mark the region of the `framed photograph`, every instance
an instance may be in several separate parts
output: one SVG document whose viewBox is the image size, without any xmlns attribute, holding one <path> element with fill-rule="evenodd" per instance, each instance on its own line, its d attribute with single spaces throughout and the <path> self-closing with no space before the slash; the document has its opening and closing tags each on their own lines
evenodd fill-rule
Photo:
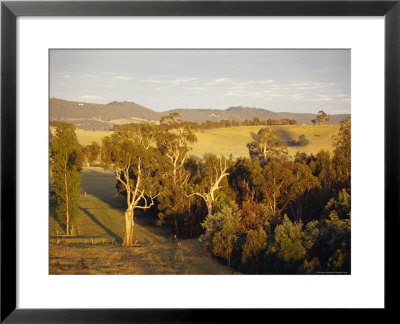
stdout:
<svg viewBox="0 0 400 324">
<path fill-rule="evenodd" d="M 233 321 L 238 313 L 262 313 L 270 309 L 393 309 L 395 303 L 390 296 L 398 282 L 392 263 L 398 232 L 399 105 L 400 5 L 397 1 L 128 1 L 124 2 L 4 1 L 1 7 L 1 76 L 1 320 L 7 322 L 104 322 Z"/>
</svg>

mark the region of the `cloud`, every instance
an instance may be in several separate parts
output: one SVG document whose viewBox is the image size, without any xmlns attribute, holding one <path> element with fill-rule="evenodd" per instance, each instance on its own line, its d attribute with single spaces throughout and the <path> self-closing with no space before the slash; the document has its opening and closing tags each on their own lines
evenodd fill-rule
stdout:
<svg viewBox="0 0 400 324">
<path fill-rule="evenodd" d="M 217 83 L 226 82 L 230 82 L 232 81 L 228 78 L 224 77 L 220 78 L 218 78 L 213 81 Z"/>
<path fill-rule="evenodd" d="M 197 80 L 197 78 L 191 77 L 193 78 L 188 78 L 182 77 L 184 78 L 173 79 L 166 81 L 171 83 L 174 84 L 179 84 L 191 82 Z"/>
<path fill-rule="evenodd" d="M 94 95 L 81 95 L 80 98 L 86 100 L 100 99 L 104 98 L 102 96 Z"/>
<path fill-rule="evenodd" d="M 115 75 L 117 76 L 113 76 L 113 79 L 124 81 L 127 80 L 134 80 L 135 78 L 129 76 L 119 75 Z"/>
<path fill-rule="evenodd" d="M 207 89 L 203 87 L 199 87 L 193 86 L 195 87 L 185 87 L 185 89 L 192 91 L 202 91 Z"/>
<path fill-rule="evenodd" d="M 350 110 L 348 109 L 333 109 L 333 111 L 332 109 L 333 113 L 338 114 L 349 114 L 350 112 Z"/>
</svg>

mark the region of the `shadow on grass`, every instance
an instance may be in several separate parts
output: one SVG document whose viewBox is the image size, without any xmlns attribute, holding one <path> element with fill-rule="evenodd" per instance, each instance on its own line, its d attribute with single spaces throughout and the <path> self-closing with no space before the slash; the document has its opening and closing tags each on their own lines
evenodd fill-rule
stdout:
<svg viewBox="0 0 400 324">
<path fill-rule="evenodd" d="M 125 198 L 118 193 L 116 186 L 117 181 L 116 180 L 113 173 L 107 173 L 102 169 L 91 168 L 89 169 L 84 169 L 82 176 L 81 187 L 82 191 L 86 194 L 92 195 L 107 204 L 111 207 L 115 209 L 126 209 L 125 203 L 126 205 Z"/>
<path fill-rule="evenodd" d="M 87 210 L 83 208 L 80 208 L 93 222 L 101 228 L 109 235 L 114 238 L 117 243 L 121 244 L 123 240 L 122 239 L 121 237 L 120 237 L 97 219 L 96 216 L 91 213 Z"/>
<path fill-rule="evenodd" d="M 286 130 L 281 128 L 277 131 L 280 133 L 280 139 L 284 142 L 285 142 L 288 147 L 297 146 L 296 141 L 296 140 L 291 137 L 290 133 Z"/>
<path fill-rule="evenodd" d="M 292 138 L 292 137 L 288 131 L 282 128 L 280 128 L 276 131 L 280 134 L 280 140 L 285 143 L 287 147 L 292 147 L 299 146 L 297 140 Z M 250 132 L 250 136 L 251 136 L 253 140 L 257 141 L 257 134 L 253 132 Z"/>
<path fill-rule="evenodd" d="M 62 230 L 64 232 L 61 234 L 65 233 L 66 229 L 66 226 L 64 222 L 60 220 L 56 213 L 57 212 L 49 212 L 50 216 L 51 217 L 52 217 Z M 52 208 L 52 206 L 49 207 Z"/>
</svg>

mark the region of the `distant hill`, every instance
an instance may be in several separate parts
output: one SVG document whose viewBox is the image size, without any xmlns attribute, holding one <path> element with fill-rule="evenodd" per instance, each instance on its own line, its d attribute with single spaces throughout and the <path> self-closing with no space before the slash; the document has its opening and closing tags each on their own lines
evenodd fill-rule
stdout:
<svg viewBox="0 0 400 324">
<path fill-rule="evenodd" d="M 199 123 L 205 122 L 207 120 L 213 121 L 228 120 L 233 120 L 242 121 L 246 119 L 252 120 L 257 117 L 261 120 L 266 119 L 281 119 L 279 114 L 266 109 L 246 107 L 230 107 L 225 110 L 213 109 L 175 109 L 169 112 L 176 112 L 180 115 L 183 120 L 191 121 Z"/>
<path fill-rule="evenodd" d="M 306 113 L 275 112 L 266 109 L 250 107 L 244 107 L 240 106 L 238 107 L 230 107 L 225 110 L 211 109 L 176 109 L 169 112 L 178 112 L 183 120 L 191 121 L 200 123 L 209 120 L 213 121 L 228 120 L 233 120 L 242 121 L 247 119 L 252 120 L 255 118 L 259 118 L 260 120 L 271 119 L 289 119 L 296 120 L 298 124 L 311 124 L 311 120 L 315 118 L 316 114 Z M 331 124 L 339 124 L 344 119 L 351 115 L 347 114 L 339 114 L 337 115 L 331 115 Z"/>
<path fill-rule="evenodd" d="M 250 107 L 231 107 L 224 110 L 216 109 L 175 109 L 161 113 L 132 102 L 120 102 L 116 101 L 105 104 L 98 104 L 70 101 L 54 98 L 50 98 L 50 120 L 71 122 L 78 128 L 99 130 L 112 129 L 114 125 L 122 124 L 125 119 L 127 123 L 134 121 L 145 120 L 155 122 L 159 121 L 162 116 L 174 112 L 178 112 L 183 120 L 201 123 L 207 120 L 213 121 L 228 120 L 233 120 L 242 121 L 247 119 L 251 120 L 258 117 L 260 120 L 269 119 L 292 119 L 296 120 L 298 124 L 311 124 L 311 120 L 314 119 L 316 114 L 305 113 L 275 112 L 266 109 Z M 341 120 L 351 115 L 345 114 L 331 115 L 331 124 L 339 124 Z"/>
<path fill-rule="evenodd" d="M 132 102 L 119 102 L 115 101 L 107 104 L 97 104 L 81 102 L 70 101 L 54 98 L 50 98 L 50 120 L 65 121 L 71 122 L 77 127 L 85 129 L 112 129 L 114 124 L 113 120 L 122 119 L 132 117 L 139 119 L 159 121 L 162 116 L 162 114 L 140 105 Z"/>
</svg>

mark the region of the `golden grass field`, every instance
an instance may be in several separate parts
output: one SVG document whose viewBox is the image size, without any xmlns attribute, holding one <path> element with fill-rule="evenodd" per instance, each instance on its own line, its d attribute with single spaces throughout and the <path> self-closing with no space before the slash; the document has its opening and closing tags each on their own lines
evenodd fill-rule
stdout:
<svg viewBox="0 0 400 324">
<path fill-rule="evenodd" d="M 234 159 L 243 156 L 248 156 L 248 151 L 246 144 L 252 141 L 251 133 L 256 133 L 265 126 L 241 126 L 239 127 L 234 127 L 206 130 L 196 133 L 198 140 L 191 153 L 197 156 L 202 156 L 206 153 L 224 154 L 228 158 L 231 154 Z M 313 126 L 315 125 L 285 125 L 283 126 L 268 126 L 272 129 L 281 133 L 281 137 L 283 141 L 297 140 L 300 135 L 304 134 L 309 143 L 308 145 L 302 147 L 294 146 L 288 146 L 288 152 L 292 157 L 298 151 L 304 152 L 308 154 L 312 153 L 316 153 L 322 149 L 332 151 L 333 149 L 332 140 L 332 136 L 337 135 L 341 125 Z M 112 131 L 94 131 L 78 129 L 76 131 L 79 143 L 82 145 L 89 145 L 93 140 L 101 144 L 102 138 L 112 134 Z M 54 127 L 51 128 L 54 133 Z"/>
<path fill-rule="evenodd" d="M 150 225 L 148 214 L 135 216 L 134 238 L 137 242 L 134 248 L 125 248 L 120 245 L 124 234 L 124 221 L 123 214 L 125 203 L 123 198 L 117 195 L 115 187 L 115 181 L 112 171 L 97 167 L 90 167 L 83 170 L 80 202 L 79 206 L 80 214 L 76 221 L 79 237 L 62 237 L 62 225 L 55 220 L 55 199 L 50 199 L 50 231 L 49 264 L 50 274 L 231 274 L 235 272 L 217 261 L 204 252 L 203 243 L 196 239 L 181 240 L 179 248 L 162 228 Z"/>
<path fill-rule="evenodd" d="M 249 157 L 247 143 L 252 141 L 251 133 L 256 133 L 266 126 L 242 126 L 240 127 L 235 127 L 206 130 L 202 133 L 196 133 L 198 140 L 193 149 L 193 154 L 199 156 L 209 153 L 224 154 L 226 157 L 232 155 L 234 159 L 243 156 Z M 330 151 L 333 151 L 332 140 L 332 136 L 337 135 L 340 125 L 319 126 L 307 125 L 286 125 L 284 126 L 268 126 L 274 130 L 280 132 L 282 141 L 298 140 L 298 136 L 304 134 L 309 141 L 309 144 L 303 147 L 293 146 L 288 146 L 288 153 L 293 156 L 298 151 L 309 153 L 316 153 L 322 149 Z"/>
</svg>

